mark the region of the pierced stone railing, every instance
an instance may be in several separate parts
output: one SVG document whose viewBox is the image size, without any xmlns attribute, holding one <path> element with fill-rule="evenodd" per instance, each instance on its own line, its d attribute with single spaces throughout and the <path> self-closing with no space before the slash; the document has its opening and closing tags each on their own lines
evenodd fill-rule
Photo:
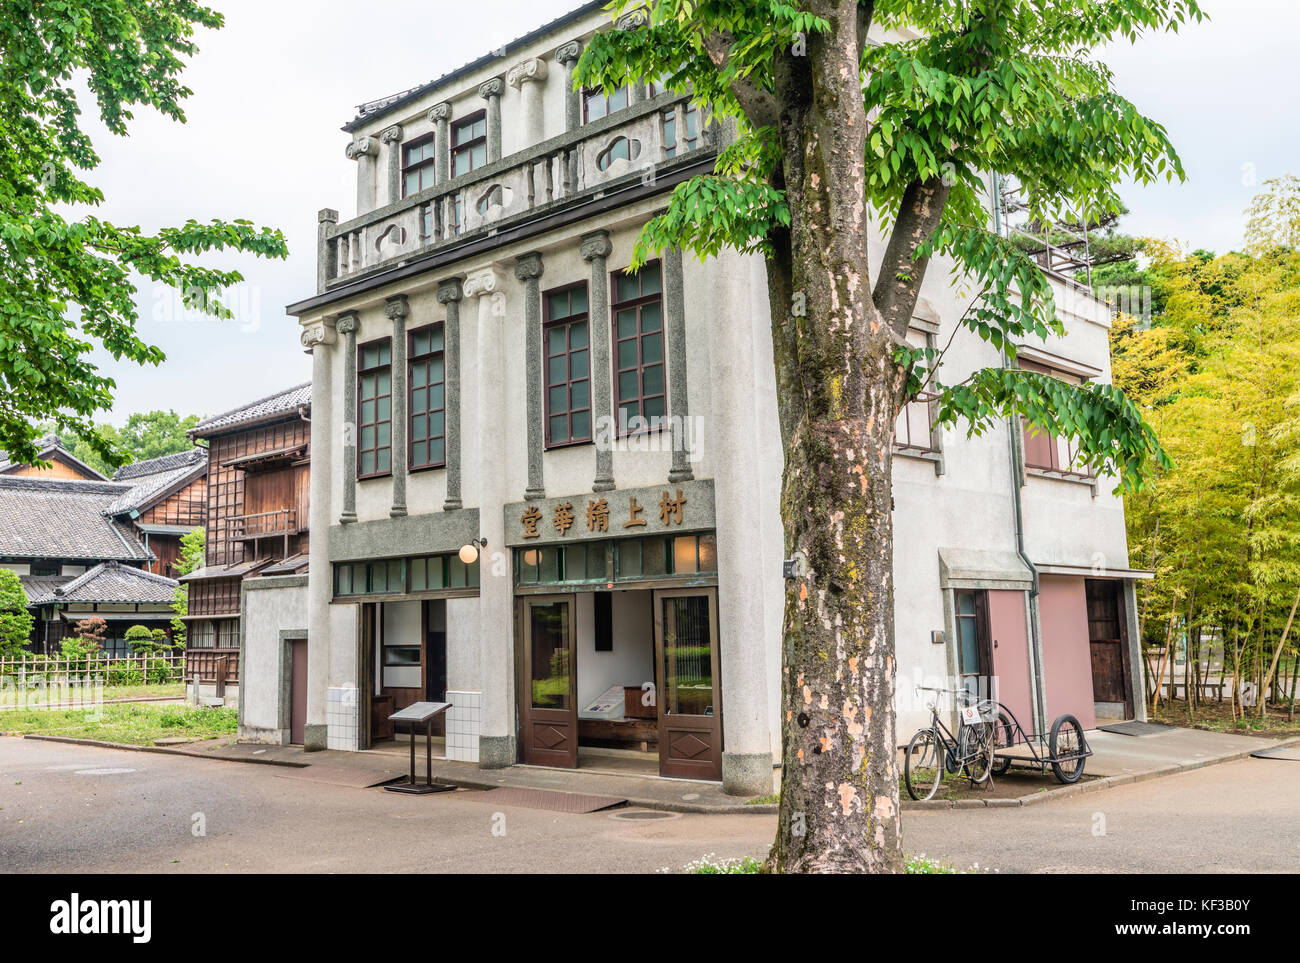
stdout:
<svg viewBox="0 0 1300 963">
<path fill-rule="evenodd" d="M 335 223 L 322 211 L 319 239 L 318 293 L 447 245 L 495 232 L 637 179 L 649 183 L 681 167 L 690 166 L 716 150 L 717 128 L 703 128 L 704 111 L 698 113 L 698 128 L 693 150 L 686 142 L 685 111 L 690 107 L 689 97 L 668 92 L 632 106 L 343 223 Z M 675 112 L 675 154 L 667 158 L 663 119 L 667 111 Z M 621 154 L 619 139 L 626 139 L 626 156 L 609 157 L 610 153 Z"/>
</svg>

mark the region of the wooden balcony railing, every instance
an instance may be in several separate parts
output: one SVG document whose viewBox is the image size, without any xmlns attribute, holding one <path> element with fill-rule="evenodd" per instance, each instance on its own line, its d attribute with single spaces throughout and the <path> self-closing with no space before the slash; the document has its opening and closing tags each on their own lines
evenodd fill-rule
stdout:
<svg viewBox="0 0 1300 963">
<path fill-rule="evenodd" d="M 478 235 L 500 231 L 515 222 L 529 221 L 554 207 L 603 192 L 616 183 L 638 178 L 650 183 L 679 166 L 688 166 L 716 146 L 716 130 L 703 130 L 688 141 L 686 118 L 690 97 L 667 92 L 530 147 L 343 223 L 322 223 L 318 242 L 320 293 L 373 270 L 401 263 L 413 256 Z"/>
<path fill-rule="evenodd" d="M 282 509 L 274 511 L 234 516 L 230 516 L 225 519 L 227 552 L 231 553 L 236 544 L 271 537 L 281 537 L 284 542 L 283 548 L 286 558 L 289 550 L 289 538 L 299 532 L 297 509 Z"/>
</svg>

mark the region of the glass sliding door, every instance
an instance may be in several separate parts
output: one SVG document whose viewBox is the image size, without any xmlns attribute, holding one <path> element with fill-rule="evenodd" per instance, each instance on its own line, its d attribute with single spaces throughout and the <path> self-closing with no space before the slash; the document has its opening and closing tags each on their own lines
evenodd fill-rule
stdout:
<svg viewBox="0 0 1300 963">
<path fill-rule="evenodd" d="M 574 655 L 574 596 L 560 596 L 539 596 L 523 599 L 522 608 L 525 691 L 521 693 L 523 724 L 523 755 L 525 763 L 576 768 L 578 759 L 576 677 Z"/>
<path fill-rule="evenodd" d="M 722 729 L 721 718 L 716 589 L 706 589 L 655 592 L 655 623 L 656 655 L 660 680 L 659 695 L 660 775 L 714 780 L 721 778 Z"/>
</svg>

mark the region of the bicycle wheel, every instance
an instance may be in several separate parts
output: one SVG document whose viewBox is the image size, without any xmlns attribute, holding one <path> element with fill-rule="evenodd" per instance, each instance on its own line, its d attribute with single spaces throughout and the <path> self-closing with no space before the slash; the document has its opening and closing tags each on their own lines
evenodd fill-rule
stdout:
<svg viewBox="0 0 1300 963">
<path fill-rule="evenodd" d="M 1083 774 L 1086 758 L 1081 755 L 1086 744 L 1084 740 L 1082 727 L 1076 718 L 1069 714 L 1058 717 L 1054 722 L 1049 739 L 1049 748 L 1053 761 L 1067 757 L 1064 761 L 1054 761 L 1052 767 L 1055 776 L 1061 783 L 1070 784 L 1077 782 Z"/>
<path fill-rule="evenodd" d="M 967 775 L 973 784 L 981 784 L 988 780 L 992 774 L 993 752 L 993 727 L 985 722 L 962 727 L 962 738 L 965 745 L 963 755 Z"/>
<path fill-rule="evenodd" d="M 935 795 L 942 779 L 944 766 L 943 759 L 944 753 L 933 729 L 922 729 L 914 735 L 908 745 L 904 760 L 904 780 L 908 794 L 913 800 L 920 801 L 929 800 Z"/>
<path fill-rule="evenodd" d="M 1014 732 L 1010 720 L 1005 712 L 1000 712 L 994 730 L 994 749 L 995 753 L 1009 750 L 1013 746 Z M 1005 774 L 1011 768 L 1011 761 L 1007 758 L 995 758 L 992 767 L 993 774 L 999 776 Z"/>
</svg>

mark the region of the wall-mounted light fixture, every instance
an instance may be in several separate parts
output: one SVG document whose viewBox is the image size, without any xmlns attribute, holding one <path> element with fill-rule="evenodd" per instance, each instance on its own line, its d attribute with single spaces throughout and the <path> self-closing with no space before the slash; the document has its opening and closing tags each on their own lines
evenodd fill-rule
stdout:
<svg viewBox="0 0 1300 963">
<path fill-rule="evenodd" d="M 486 548 L 488 544 L 486 538 L 476 538 L 461 547 L 458 554 L 459 559 L 466 565 L 470 565 L 479 560 L 480 548 Z"/>
</svg>

